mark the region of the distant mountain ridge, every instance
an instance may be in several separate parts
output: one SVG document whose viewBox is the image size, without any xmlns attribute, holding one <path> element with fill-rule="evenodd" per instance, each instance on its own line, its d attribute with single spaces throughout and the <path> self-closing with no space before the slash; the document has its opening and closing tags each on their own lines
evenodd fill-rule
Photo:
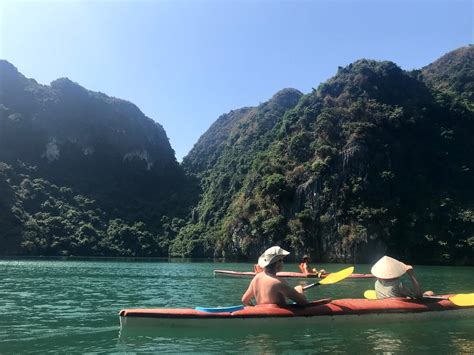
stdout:
<svg viewBox="0 0 474 355">
<path fill-rule="evenodd" d="M 371 262 L 385 252 L 411 262 L 452 263 L 474 263 L 474 193 L 472 188 L 474 161 L 470 153 L 474 147 L 470 136 L 474 131 L 472 103 L 473 46 L 451 52 L 419 71 L 406 72 L 391 62 L 380 62 L 363 59 L 339 69 L 336 75 L 311 93 L 300 97 L 299 101 L 278 114 L 280 119 L 261 136 L 256 135 L 249 139 L 240 116 L 227 117 L 234 130 L 225 137 L 220 131 L 219 144 L 227 148 L 218 151 L 205 144 L 216 136 L 213 128 L 204 134 L 183 162 L 184 167 L 201 178 L 203 197 L 193 212 L 193 217 L 177 236 L 174 254 L 255 257 L 267 247 L 276 244 L 289 248 L 297 257 L 308 252 L 317 260 L 330 261 Z M 245 145 L 239 146 L 233 137 L 247 137 Z"/>
<path fill-rule="evenodd" d="M 34 160 L 39 152 L 50 162 L 59 158 L 61 153 L 60 146 L 69 143 L 76 146 L 86 155 L 99 153 L 100 148 L 112 149 L 121 155 L 124 160 L 135 158 L 144 162 L 148 169 L 156 165 L 163 166 L 174 163 L 174 154 L 162 126 L 143 115 L 137 107 L 129 102 L 109 97 L 104 94 L 89 91 L 66 78 L 58 79 L 52 82 L 50 86 L 39 85 L 33 79 L 27 79 L 6 61 L 0 61 L 0 74 L 3 83 L 0 92 L 0 99 L 2 103 L 2 115 L 9 115 L 9 121 L 4 121 L 1 152 L 3 158 L 9 154 L 18 158 L 18 151 L 31 150 Z M 36 135 L 41 134 L 42 141 L 22 142 L 12 139 L 8 141 L 8 130 L 21 124 L 30 125 Z M 32 149 L 34 143 L 41 143 L 43 150 Z M 46 144 L 52 149 L 47 152 Z M 20 158 L 30 158 L 25 155 Z"/>
<path fill-rule="evenodd" d="M 258 106 L 236 109 L 220 116 L 200 138 L 179 166 L 163 127 L 144 115 L 131 103 L 87 90 L 68 79 L 59 79 L 46 86 L 24 77 L 8 62 L 0 60 L 0 197 L 0 225 L 2 229 L 0 254 L 221 257 L 254 260 L 267 246 L 280 245 L 291 251 L 293 259 L 309 253 L 318 261 L 351 262 L 372 262 L 384 253 L 411 263 L 474 264 L 474 155 L 474 102 L 474 46 L 466 46 L 450 52 L 419 70 L 405 71 L 392 62 L 362 59 L 339 69 L 335 75 L 307 95 L 288 87 Z"/>
<path fill-rule="evenodd" d="M 431 86 L 438 90 L 459 95 L 468 103 L 472 104 L 474 101 L 474 72 L 472 64 L 474 61 L 474 54 L 473 45 L 459 48 L 443 56 L 434 62 L 424 67 L 421 72 L 425 81 Z"/>
<path fill-rule="evenodd" d="M 14 198 L 6 209 L 18 204 L 16 209 L 21 212 L 13 229 L 22 231 L 15 239 L 24 241 L 27 233 L 32 241 L 36 232 L 27 232 L 28 221 L 37 223 L 39 219 L 61 215 L 59 210 L 48 211 L 49 217 L 45 217 L 45 204 L 48 199 L 54 200 L 54 204 L 69 205 L 72 211 L 75 203 L 73 196 L 62 196 L 55 186 L 71 189 L 72 194 L 93 200 L 94 208 L 101 222 L 91 228 L 98 236 L 88 249 L 82 248 L 80 254 L 111 254 L 139 255 L 152 253 L 142 249 L 132 232 L 128 237 L 133 247 L 130 251 L 125 247 L 120 251 L 107 250 L 108 246 L 97 247 L 104 239 L 111 222 L 119 217 L 124 225 L 144 222 L 142 228 L 157 238 L 162 231 L 162 216 L 172 218 L 184 215 L 192 198 L 187 196 L 193 184 L 186 176 L 177 162 L 163 127 L 158 123 L 147 117 L 132 103 L 88 90 L 66 78 L 57 79 L 49 85 L 40 85 L 35 80 L 26 78 L 12 65 L 5 61 L 0 61 L 0 160 L 9 165 L 4 165 L 5 179 L 10 182 L 5 185 L 13 189 Z M 47 241 L 44 246 L 30 246 L 27 252 L 51 254 L 72 252 L 67 241 L 71 233 L 90 221 L 85 217 L 68 226 L 58 227 L 61 249 L 53 247 L 54 241 Z M 20 197 L 28 195 L 25 190 L 29 185 L 24 182 L 29 181 L 44 195 L 42 203 L 32 205 Z M 164 255 L 167 251 L 156 246 L 153 251 Z M 45 221 L 42 233 L 47 235 L 49 226 Z M 23 174 L 27 177 L 23 182 L 18 174 Z M 15 253 L 25 253 L 17 246 Z M 36 182 L 39 178 L 43 180 L 39 187 Z M 78 206 L 79 210 L 86 206 Z"/>
</svg>

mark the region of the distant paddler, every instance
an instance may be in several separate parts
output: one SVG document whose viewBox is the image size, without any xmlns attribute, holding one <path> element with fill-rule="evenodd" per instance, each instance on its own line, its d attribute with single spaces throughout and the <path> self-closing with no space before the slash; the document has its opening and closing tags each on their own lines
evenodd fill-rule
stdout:
<svg viewBox="0 0 474 355">
<path fill-rule="evenodd" d="M 323 274 L 327 273 L 325 269 L 322 269 L 318 271 L 316 268 L 310 268 L 309 263 L 311 259 L 309 255 L 304 255 L 300 264 L 299 263 L 299 268 L 304 275 L 309 276 L 315 276 L 319 277 Z"/>
</svg>

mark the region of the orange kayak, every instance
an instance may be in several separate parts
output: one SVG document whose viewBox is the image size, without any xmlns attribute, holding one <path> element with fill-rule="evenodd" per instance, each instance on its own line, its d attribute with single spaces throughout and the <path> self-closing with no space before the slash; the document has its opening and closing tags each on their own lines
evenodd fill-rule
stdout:
<svg viewBox="0 0 474 355">
<path fill-rule="evenodd" d="M 222 312 L 200 310 L 193 308 L 166 308 L 144 309 L 124 309 L 120 311 L 121 326 L 136 324 L 143 325 L 147 324 L 162 325 L 209 327 L 234 324 L 239 326 L 256 325 L 262 325 L 271 326 L 280 323 L 284 326 L 288 326 L 288 321 L 295 320 L 312 324 L 321 320 L 325 325 L 329 321 L 365 321 L 378 320 L 385 321 L 389 318 L 399 321 L 421 318 L 428 318 L 440 316 L 457 318 L 464 317 L 474 317 L 474 306 L 461 307 L 456 305 L 447 299 L 440 299 L 418 300 L 403 298 L 392 298 L 380 300 L 356 299 L 340 299 L 334 300 L 326 299 L 314 301 L 305 306 L 291 305 L 282 306 L 274 305 L 261 305 L 253 307 L 237 307 L 223 308 Z"/>
<path fill-rule="evenodd" d="M 242 277 L 253 277 L 257 274 L 254 272 L 245 272 L 225 270 L 214 270 L 214 276 L 219 276 Z M 314 278 L 318 278 L 317 274 L 306 275 L 300 272 L 277 272 L 277 276 L 284 278 L 297 278 L 301 279 Z M 359 279 L 374 278 L 373 274 L 351 274 L 347 279 Z M 323 278 L 327 277 L 330 273 L 326 274 L 322 274 L 319 278 Z"/>
</svg>

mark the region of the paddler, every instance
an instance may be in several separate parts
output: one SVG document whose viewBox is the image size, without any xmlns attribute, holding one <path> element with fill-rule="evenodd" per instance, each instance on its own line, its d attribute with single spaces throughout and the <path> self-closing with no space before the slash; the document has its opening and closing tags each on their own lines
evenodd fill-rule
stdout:
<svg viewBox="0 0 474 355">
<path fill-rule="evenodd" d="M 375 288 L 377 299 L 381 299 L 395 297 L 403 297 L 422 298 L 423 295 L 428 296 L 434 295 L 432 291 L 428 291 L 423 294 L 418 281 L 415 276 L 413 268 L 411 265 L 407 265 L 395 259 L 388 256 L 384 256 L 372 267 L 371 272 L 377 279 L 375 283 Z M 409 275 L 413 289 L 413 291 L 405 287 L 400 279 L 405 273 Z"/>
<path fill-rule="evenodd" d="M 304 255 L 302 259 L 302 261 L 299 265 L 301 272 L 307 276 L 310 275 L 315 275 L 320 278 L 321 274 L 323 274 L 327 273 L 325 269 L 322 269 L 318 271 L 316 268 L 311 269 L 308 263 L 312 260 L 311 259 L 309 255 Z"/>
<path fill-rule="evenodd" d="M 251 305 L 252 298 L 255 298 L 257 305 L 266 304 L 276 304 L 282 306 L 287 304 L 287 298 L 301 305 L 309 303 L 304 295 L 303 287 L 299 285 L 293 288 L 283 279 L 277 277 L 276 273 L 283 269 L 283 258 L 290 253 L 278 246 L 273 246 L 265 251 L 258 259 L 258 264 L 263 270 L 253 278 L 247 290 L 242 297 L 242 303 L 245 305 Z"/>
</svg>

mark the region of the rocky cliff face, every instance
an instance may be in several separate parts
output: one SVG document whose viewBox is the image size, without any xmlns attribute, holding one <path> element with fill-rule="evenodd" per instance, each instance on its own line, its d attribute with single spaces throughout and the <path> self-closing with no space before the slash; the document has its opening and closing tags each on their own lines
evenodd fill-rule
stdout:
<svg viewBox="0 0 474 355">
<path fill-rule="evenodd" d="M 107 157 L 122 163 L 135 161 L 142 164 L 147 170 L 171 168 L 176 169 L 177 165 L 174 155 L 162 126 L 143 115 L 137 107 L 129 102 L 86 90 L 77 84 L 65 78 L 53 81 L 50 86 L 39 85 L 33 79 L 27 79 L 8 62 L 2 61 L 0 65 L 0 75 L 2 82 L 0 89 L 1 116 L 2 130 L 0 153 L 2 159 L 20 159 L 41 166 L 68 159 L 70 154 L 85 161 L 101 157 Z M 78 173 L 82 171 L 82 167 L 78 166 Z"/>
<path fill-rule="evenodd" d="M 190 224 L 181 230 L 171 250 L 173 255 L 208 255 L 205 245 L 222 231 L 231 204 L 242 191 L 245 180 L 251 170 L 256 156 L 264 152 L 272 141 L 273 128 L 281 121 L 285 112 L 295 106 L 302 95 L 299 91 L 292 89 L 284 89 L 277 93 L 268 101 L 258 106 L 240 109 L 221 116 L 200 139 L 188 155 L 183 160 L 183 166 L 187 172 L 198 176 L 201 182 L 202 194 L 198 205 L 193 211 Z M 232 249 L 233 257 L 243 256 L 240 250 Z M 222 249 L 218 247 L 215 255 L 219 256 Z"/>
<path fill-rule="evenodd" d="M 294 258 L 308 252 L 320 261 L 373 262 L 384 252 L 409 262 L 459 264 L 474 264 L 474 154 L 474 113 L 472 80 L 474 71 L 473 46 L 468 46 L 449 53 L 420 70 L 405 72 L 394 63 L 360 60 L 338 70 L 335 76 L 305 96 L 295 89 L 284 89 L 259 106 L 242 108 L 221 116 L 201 138 L 179 167 L 162 127 L 145 116 L 131 103 L 87 90 L 67 79 L 59 79 L 47 87 L 24 77 L 8 62 L 0 61 L 0 223 L 0 254 L 67 255 L 157 255 L 207 256 L 254 259 L 267 247 L 278 244 L 291 250 Z"/>
<path fill-rule="evenodd" d="M 473 211 L 472 169 L 474 162 L 470 152 L 474 147 L 469 135 L 474 131 L 468 79 L 473 66 L 471 46 L 448 54 L 421 71 L 405 72 L 394 63 L 361 60 L 338 70 L 337 74 L 310 94 L 299 97 L 299 101 L 283 107 L 271 124 L 257 134 L 248 129 L 250 122 L 259 122 L 254 118 L 241 125 L 236 125 L 219 139 L 226 148 L 207 165 L 206 140 L 202 139 L 199 149 L 199 164 L 195 165 L 196 156 L 194 151 L 184 160 L 188 169 L 202 178 L 203 198 L 194 212 L 194 218 L 181 235 L 177 250 L 192 253 L 256 257 L 264 248 L 278 243 L 293 250 L 296 256 L 309 252 L 319 260 L 329 261 L 372 262 L 384 252 L 413 262 L 468 263 L 473 261 Z M 182 242 L 197 232 L 201 237 L 191 245 Z"/>
<path fill-rule="evenodd" d="M 72 189 L 73 193 L 95 201 L 96 207 L 105 214 L 103 228 L 107 226 L 110 218 L 119 218 L 132 223 L 142 221 L 155 234 L 161 229 L 161 218 L 166 215 L 171 218 L 184 215 L 193 198 L 190 194 L 191 184 L 178 164 L 163 127 L 146 116 L 132 103 L 88 90 L 66 78 L 55 80 L 49 85 L 40 85 L 35 80 L 25 78 L 12 64 L 0 60 L 0 161 L 8 165 L 9 175 L 17 177 L 21 173 L 32 179 L 45 179 L 44 188 L 51 193 L 55 186 Z M 16 241 L 25 237 L 25 223 L 30 217 L 35 221 L 35 214 L 45 212 L 41 203 L 32 209 L 26 208 L 25 201 L 13 199 L 18 208 L 24 212 L 16 232 Z M 21 189 L 21 178 L 15 186 L 17 198 Z M 6 184 L 11 188 L 16 179 L 12 177 Z M 25 172 L 23 166 L 34 167 Z"/>
</svg>

